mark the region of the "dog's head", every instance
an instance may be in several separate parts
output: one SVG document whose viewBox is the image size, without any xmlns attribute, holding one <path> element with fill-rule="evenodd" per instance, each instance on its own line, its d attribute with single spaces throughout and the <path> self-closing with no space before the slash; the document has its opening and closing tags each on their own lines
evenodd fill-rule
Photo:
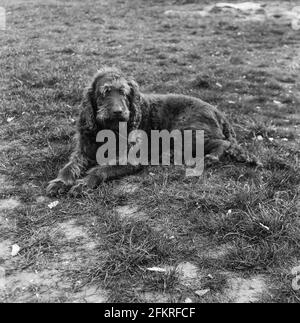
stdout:
<svg viewBox="0 0 300 323">
<path fill-rule="evenodd" d="M 132 122 L 137 118 L 136 103 L 140 96 L 138 84 L 133 80 L 127 80 L 119 70 L 112 68 L 104 68 L 96 74 L 90 87 L 88 90 L 88 100 L 92 109 L 91 113 L 93 114 L 94 121 L 100 128 L 117 129 L 119 125 L 119 122 Z"/>
</svg>

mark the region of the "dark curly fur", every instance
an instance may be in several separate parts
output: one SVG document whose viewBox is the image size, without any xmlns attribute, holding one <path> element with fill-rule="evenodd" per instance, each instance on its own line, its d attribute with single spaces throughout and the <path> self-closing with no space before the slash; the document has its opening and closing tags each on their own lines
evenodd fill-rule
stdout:
<svg viewBox="0 0 300 323">
<path fill-rule="evenodd" d="M 213 106 L 197 98 L 181 95 L 172 94 L 162 95 L 141 93 L 137 84 L 134 80 L 126 78 L 119 70 L 112 68 L 104 68 L 97 73 L 87 91 L 82 104 L 82 110 L 78 122 L 76 141 L 76 147 L 68 162 L 60 171 L 57 178 L 51 181 L 47 188 L 48 195 L 60 193 L 72 187 L 73 191 L 85 184 L 89 187 L 95 187 L 103 181 L 136 172 L 141 167 L 132 165 L 122 166 L 99 166 L 96 162 L 96 153 L 100 144 L 96 142 L 97 133 L 101 130 L 108 129 L 117 132 L 120 120 L 128 123 L 128 132 L 135 129 L 142 129 L 149 134 L 151 130 L 164 130 L 181 129 L 204 130 L 204 145 L 206 160 L 216 162 L 222 156 L 227 154 L 239 161 L 255 165 L 259 165 L 256 159 L 243 151 L 236 141 L 234 130 L 224 115 Z M 86 175 L 82 180 L 83 175 Z"/>
</svg>

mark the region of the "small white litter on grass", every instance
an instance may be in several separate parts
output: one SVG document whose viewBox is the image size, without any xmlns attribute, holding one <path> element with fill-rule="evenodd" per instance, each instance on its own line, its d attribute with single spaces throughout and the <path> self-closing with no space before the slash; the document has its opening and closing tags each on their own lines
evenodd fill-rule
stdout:
<svg viewBox="0 0 300 323">
<path fill-rule="evenodd" d="M 8 117 L 7 120 L 8 123 L 12 122 L 15 118 L 16 117 Z"/>
<path fill-rule="evenodd" d="M 152 271 L 157 272 L 166 273 L 169 271 L 165 268 L 155 267 L 150 267 L 152 268 L 147 268 L 148 271 Z"/>
<path fill-rule="evenodd" d="M 195 293 L 197 295 L 200 297 L 202 297 L 206 295 L 206 294 L 210 292 L 210 289 L 206 289 L 202 290 L 196 290 Z"/>
<path fill-rule="evenodd" d="M 18 255 L 18 254 L 21 249 L 19 245 L 16 244 L 12 245 L 12 247 L 11 256 L 14 257 Z"/>
<path fill-rule="evenodd" d="M 264 229 L 268 231 L 270 231 L 270 228 L 269 227 L 264 225 L 265 224 L 259 223 L 260 226 Z"/>
<path fill-rule="evenodd" d="M 51 209 L 55 208 L 59 203 L 59 201 L 53 201 L 55 202 L 50 202 L 52 203 L 48 204 L 48 208 Z"/>
<path fill-rule="evenodd" d="M 187 303 L 192 303 L 193 302 L 191 298 L 186 298 L 184 302 Z"/>
</svg>

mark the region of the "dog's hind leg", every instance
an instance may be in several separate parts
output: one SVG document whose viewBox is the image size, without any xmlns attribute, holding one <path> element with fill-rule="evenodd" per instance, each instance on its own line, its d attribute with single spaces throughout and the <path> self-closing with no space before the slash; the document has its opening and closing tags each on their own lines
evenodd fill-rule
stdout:
<svg viewBox="0 0 300 323">
<path fill-rule="evenodd" d="M 206 141 L 204 146 L 205 156 L 205 165 L 208 166 L 219 162 L 219 159 L 231 145 L 231 142 L 229 141 L 218 139 L 213 139 L 215 140 L 210 140 Z"/>
<path fill-rule="evenodd" d="M 244 163 L 249 166 L 260 167 L 264 166 L 263 165 L 256 156 L 248 152 L 239 145 L 236 143 L 232 143 L 228 149 L 224 152 L 224 156 L 227 156 L 231 159 L 239 163 Z"/>
<path fill-rule="evenodd" d="M 261 167 L 262 163 L 252 154 L 243 149 L 240 145 L 238 145 L 236 141 L 231 142 L 226 140 L 221 140 L 215 139 L 217 140 L 210 140 L 205 143 L 205 162 L 207 166 L 218 162 L 221 157 L 228 157 L 236 162 L 243 163 L 250 166 L 256 166 Z"/>
</svg>

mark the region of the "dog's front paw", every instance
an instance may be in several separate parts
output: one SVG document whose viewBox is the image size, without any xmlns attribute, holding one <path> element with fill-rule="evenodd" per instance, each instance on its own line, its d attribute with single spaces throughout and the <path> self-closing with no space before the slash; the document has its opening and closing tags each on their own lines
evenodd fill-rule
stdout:
<svg viewBox="0 0 300 323">
<path fill-rule="evenodd" d="M 94 181 L 93 177 L 88 176 L 83 179 L 77 180 L 75 184 L 70 190 L 68 194 L 73 197 L 78 197 L 82 196 L 91 192 L 91 188 L 92 189 L 98 186 Z"/>
<path fill-rule="evenodd" d="M 86 179 L 81 179 L 77 180 L 74 186 L 72 186 L 68 193 L 71 197 L 79 197 L 83 195 L 83 194 L 88 188 L 86 181 Z"/>
<path fill-rule="evenodd" d="M 46 194 L 49 196 L 55 196 L 63 194 L 68 190 L 69 186 L 64 183 L 60 178 L 58 178 L 49 182 L 49 183 L 46 189 Z"/>
<path fill-rule="evenodd" d="M 70 189 L 69 194 L 70 196 L 74 197 L 78 197 L 90 192 L 91 192 L 91 190 L 96 188 L 104 181 L 105 177 L 103 174 L 103 176 L 99 176 L 99 174 L 95 175 L 93 174 L 89 174 L 83 179 L 77 180 L 74 186 Z"/>
</svg>

